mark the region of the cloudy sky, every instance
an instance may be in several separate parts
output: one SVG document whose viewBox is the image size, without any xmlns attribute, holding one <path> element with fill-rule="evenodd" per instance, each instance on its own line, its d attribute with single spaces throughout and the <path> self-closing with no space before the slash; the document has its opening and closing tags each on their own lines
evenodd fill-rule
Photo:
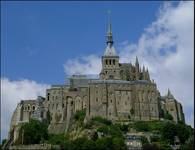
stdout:
<svg viewBox="0 0 195 150">
<path fill-rule="evenodd" d="M 120 62 L 135 62 L 135 57 L 138 56 L 140 63 L 148 68 L 152 79 L 154 79 L 162 95 L 166 95 L 168 87 L 177 100 L 182 103 L 186 119 L 187 124 L 194 126 L 194 117 L 193 113 L 194 109 L 194 84 L 193 86 L 194 78 L 194 48 L 194 27 L 193 2 L 176 2 L 172 3 L 156 2 L 2 2 L 1 9 L 1 133 L 2 139 L 7 137 L 11 116 L 18 102 L 22 99 L 26 99 L 35 98 L 39 95 L 45 96 L 45 89 L 54 84 L 64 84 L 66 76 L 76 73 L 79 74 L 99 74 L 101 67 L 100 59 L 104 51 L 108 18 L 107 11 L 111 10 L 111 16 L 115 48 L 120 58 Z"/>
</svg>

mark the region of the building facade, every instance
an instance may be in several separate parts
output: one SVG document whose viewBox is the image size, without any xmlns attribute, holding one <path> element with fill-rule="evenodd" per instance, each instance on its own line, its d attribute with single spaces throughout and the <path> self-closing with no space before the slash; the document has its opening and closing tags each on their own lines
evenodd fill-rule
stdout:
<svg viewBox="0 0 195 150">
<path fill-rule="evenodd" d="M 30 118 L 37 118 L 41 120 L 50 118 L 49 133 L 62 133 L 67 131 L 71 120 L 76 111 L 86 109 L 86 116 L 85 121 L 86 121 L 95 116 L 100 116 L 113 121 L 134 120 L 145 120 L 143 121 L 158 120 L 161 118 L 160 113 L 160 109 L 171 114 L 175 122 L 184 121 L 184 116 L 181 103 L 180 105 L 169 91 L 167 95 L 163 97 L 160 94 L 154 81 L 150 79 L 149 71 L 143 66 L 141 69 L 137 56 L 135 64 L 127 63 L 120 63 L 119 58 L 114 47 L 112 32 L 110 23 L 108 31 L 105 52 L 102 58 L 102 69 L 97 79 L 91 79 L 84 75 L 74 75 L 69 78 L 70 84 L 54 85 L 47 89 L 45 98 L 43 98 L 36 100 L 24 100 L 19 103 L 14 113 L 13 113 L 10 130 L 10 137 L 14 137 L 13 141 L 16 140 L 18 136 L 18 125 L 23 122 L 28 122 Z"/>
</svg>

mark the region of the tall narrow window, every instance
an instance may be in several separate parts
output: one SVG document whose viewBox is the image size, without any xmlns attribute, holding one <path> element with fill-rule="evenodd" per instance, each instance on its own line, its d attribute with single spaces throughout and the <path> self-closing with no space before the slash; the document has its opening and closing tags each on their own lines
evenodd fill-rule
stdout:
<svg viewBox="0 0 195 150">
<path fill-rule="evenodd" d="M 111 66 L 111 60 L 110 58 L 109 63 Z"/>
<path fill-rule="evenodd" d="M 115 65 L 115 58 L 113 61 L 113 65 Z"/>
<path fill-rule="evenodd" d="M 108 61 L 106 59 L 105 63 L 106 61 L 106 65 L 108 65 Z"/>
</svg>

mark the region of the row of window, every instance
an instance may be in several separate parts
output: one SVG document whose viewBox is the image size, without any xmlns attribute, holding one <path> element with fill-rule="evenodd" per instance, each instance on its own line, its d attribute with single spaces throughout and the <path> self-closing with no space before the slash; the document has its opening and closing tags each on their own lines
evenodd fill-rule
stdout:
<svg viewBox="0 0 195 150">
<path fill-rule="evenodd" d="M 31 107 L 30 104 L 29 106 L 25 106 L 24 108 L 25 112 L 27 110 L 31 110 L 31 109 L 32 108 L 32 110 L 36 110 L 35 109 L 35 106 L 33 106 Z"/>
<path fill-rule="evenodd" d="M 115 59 L 106 59 L 105 62 L 106 65 L 115 65 Z"/>
</svg>

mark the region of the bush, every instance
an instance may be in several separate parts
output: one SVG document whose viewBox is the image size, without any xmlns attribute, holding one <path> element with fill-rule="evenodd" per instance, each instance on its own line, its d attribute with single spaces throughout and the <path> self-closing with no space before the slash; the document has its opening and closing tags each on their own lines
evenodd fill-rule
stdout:
<svg viewBox="0 0 195 150">
<path fill-rule="evenodd" d="M 82 109 L 84 110 L 76 111 L 76 112 L 74 116 L 75 120 L 80 121 L 84 121 L 84 119 L 86 115 L 86 109 Z"/>
<path fill-rule="evenodd" d="M 160 137 L 153 135 L 155 136 L 151 136 L 151 140 L 150 138 L 151 142 L 159 142 L 160 141 Z"/>
<path fill-rule="evenodd" d="M 66 138 L 64 134 L 49 134 L 49 138 L 47 142 L 48 143 L 55 145 L 63 145 L 64 141 L 68 140 L 67 136 Z"/>
<path fill-rule="evenodd" d="M 176 126 L 177 132 L 177 136 L 178 136 L 181 143 L 184 144 L 186 141 L 186 139 L 187 141 L 190 136 L 190 128 L 188 127 L 184 124 L 177 124 Z"/>
<path fill-rule="evenodd" d="M 141 139 L 142 146 L 143 145 L 149 144 L 148 139 L 146 137 L 142 136 Z"/>
<path fill-rule="evenodd" d="M 113 149 L 112 138 L 108 137 L 102 137 L 104 138 L 97 139 L 96 144 L 97 150 L 112 150 Z"/>
<path fill-rule="evenodd" d="M 39 144 L 41 141 L 49 139 L 48 138 L 48 129 L 47 131 L 48 125 L 44 123 L 39 121 L 40 120 L 29 119 L 31 120 L 27 123 L 24 123 L 21 127 L 21 128 L 20 132 L 23 133 L 23 144 Z"/>
<path fill-rule="evenodd" d="M 113 149 L 116 150 L 126 150 L 127 148 L 123 138 L 115 137 L 115 139 L 114 137 L 112 141 L 113 145 Z"/>
<path fill-rule="evenodd" d="M 168 122 L 163 126 L 161 133 L 162 137 L 162 141 L 163 140 L 169 143 L 170 144 L 174 144 L 174 137 L 177 136 L 177 132 L 176 125 L 174 123 Z"/>
<path fill-rule="evenodd" d="M 164 119 L 170 120 L 174 120 L 173 119 L 172 115 L 167 112 L 167 113 L 164 114 Z"/>
<path fill-rule="evenodd" d="M 164 122 L 160 121 L 151 121 L 153 122 L 149 122 L 149 127 L 151 131 L 161 131 L 164 125 Z"/>
<path fill-rule="evenodd" d="M 82 150 L 96 150 L 97 148 L 96 147 L 96 143 L 92 140 L 86 140 L 82 145 Z"/>
<path fill-rule="evenodd" d="M 96 130 L 99 132 L 103 132 L 101 133 L 108 134 L 109 132 L 109 130 L 107 126 L 105 125 L 100 127 Z"/>
<path fill-rule="evenodd" d="M 172 150 L 171 146 L 165 142 L 161 141 L 162 142 L 159 142 L 158 146 L 160 150 Z"/>
<path fill-rule="evenodd" d="M 143 146 L 143 150 L 160 150 L 156 144 L 146 144 L 144 145 Z"/>
<path fill-rule="evenodd" d="M 129 125 L 126 125 L 124 124 L 119 126 L 121 131 L 126 132 L 128 132 L 128 129 Z"/>
<path fill-rule="evenodd" d="M 92 118 L 92 121 L 94 121 L 107 125 L 111 125 L 113 123 L 111 121 L 104 118 L 97 116 L 99 117 L 96 117 Z"/>
<path fill-rule="evenodd" d="M 137 121 L 136 123 L 135 121 L 134 128 L 138 131 L 149 131 L 150 129 L 148 123 L 143 121 Z"/>
</svg>

